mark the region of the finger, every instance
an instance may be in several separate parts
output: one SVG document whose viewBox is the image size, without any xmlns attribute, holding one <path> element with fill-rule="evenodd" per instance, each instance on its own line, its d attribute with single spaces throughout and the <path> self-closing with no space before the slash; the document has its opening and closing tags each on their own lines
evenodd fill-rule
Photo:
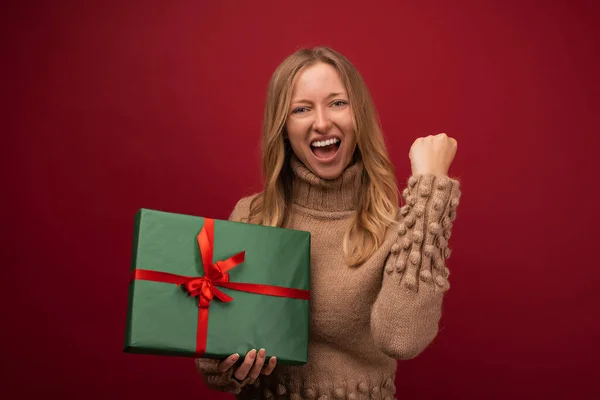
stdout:
<svg viewBox="0 0 600 400">
<path fill-rule="evenodd" d="M 245 379 L 254 363 L 256 356 L 256 350 L 252 349 L 247 353 L 243 363 L 238 367 L 234 373 L 234 377 L 240 381 Z"/>
<path fill-rule="evenodd" d="M 254 364 L 248 375 L 250 378 L 255 379 L 258 377 L 263 367 L 265 360 L 266 353 L 264 349 L 260 349 L 257 356 Z"/>
<path fill-rule="evenodd" d="M 276 361 L 276 357 L 271 357 L 268 363 L 264 366 L 262 371 L 260 372 L 264 375 L 270 375 L 273 371 L 276 365 L 277 359 Z"/>
<path fill-rule="evenodd" d="M 239 354 L 236 353 L 231 355 L 224 360 L 219 363 L 218 364 L 218 368 L 220 372 L 225 372 L 235 364 L 239 358 Z"/>
</svg>

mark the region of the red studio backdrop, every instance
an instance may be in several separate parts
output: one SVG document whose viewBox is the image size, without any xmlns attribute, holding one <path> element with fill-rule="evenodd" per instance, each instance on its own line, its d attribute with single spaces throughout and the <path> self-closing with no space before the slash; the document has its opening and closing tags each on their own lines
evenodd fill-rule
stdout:
<svg viewBox="0 0 600 400">
<path fill-rule="evenodd" d="M 259 137 L 267 81 L 278 63 L 299 47 L 325 44 L 342 52 L 358 67 L 373 93 L 400 184 L 409 177 L 408 149 L 416 137 L 444 132 L 458 139 L 458 153 L 450 173 L 463 181 L 463 195 L 450 245 L 451 287 L 444 304 L 442 329 L 432 345 L 414 360 L 399 362 L 396 382 L 400 399 L 589 398 L 598 393 L 600 271 L 597 258 L 598 196 L 598 7 L 595 1 L 438 1 L 368 2 L 166 1 L 23 1 L 4 6 L 2 14 L 3 44 L 2 212 L 1 345 L 2 381 L 0 397 L 10 399 L 56 395 L 63 399 L 163 399 L 183 398 L 232 399 L 231 395 L 208 391 L 190 359 L 124 354 L 123 346 L 134 212 L 140 207 L 226 219 L 238 199 L 261 189 Z"/>
</svg>

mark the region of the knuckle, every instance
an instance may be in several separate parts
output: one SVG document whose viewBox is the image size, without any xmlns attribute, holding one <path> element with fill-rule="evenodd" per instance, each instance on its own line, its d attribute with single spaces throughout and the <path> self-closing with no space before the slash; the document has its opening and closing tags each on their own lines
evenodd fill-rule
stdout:
<svg viewBox="0 0 600 400">
<path fill-rule="evenodd" d="M 218 369 L 222 372 L 223 372 L 229 369 L 230 366 L 231 368 L 232 363 L 231 363 L 229 358 L 226 359 L 221 361 L 217 363 L 217 369 Z"/>
<path fill-rule="evenodd" d="M 264 366 L 262 374 L 263 373 L 265 375 L 270 375 L 273 371 L 275 367 L 276 361 L 273 359 L 272 359 Z"/>
<path fill-rule="evenodd" d="M 221 372 L 226 372 L 228 368 L 228 365 L 225 363 L 221 363 L 217 365 L 217 369 Z"/>
<path fill-rule="evenodd" d="M 234 374 L 233 374 L 236 379 L 240 380 L 240 381 L 245 379 L 247 374 L 243 371 L 241 369 L 237 369 L 239 370 L 236 370 Z"/>
<path fill-rule="evenodd" d="M 260 374 L 261 370 L 260 368 L 256 368 L 251 371 L 250 371 L 249 375 L 252 379 L 256 379 Z"/>
</svg>

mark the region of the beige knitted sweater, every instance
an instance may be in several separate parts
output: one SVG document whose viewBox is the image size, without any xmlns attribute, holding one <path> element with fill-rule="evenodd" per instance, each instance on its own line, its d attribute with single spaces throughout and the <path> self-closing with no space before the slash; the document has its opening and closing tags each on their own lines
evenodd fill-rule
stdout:
<svg viewBox="0 0 600 400">
<path fill-rule="evenodd" d="M 350 165 L 338 179 L 326 181 L 313 174 L 294 157 L 291 162 L 295 175 L 290 223 L 286 227 L 311 232 L 311 279 L 309 361 L 304 367 L 278 365 L 270 376 L 261 375 L 255 382 L 248 378 L 241 382 L 232 378 L 233 368 L 225 373 L 218 372 L 215 360 L 197 359 L 196 364 L 209 388 L 236 394 L 238 399 L 386 399 L 395 399 L 395 383 L 396 361 L 414 358 L 429 345 L 437 334 L 443 297 L 449 286 L 447 279 L 449 274 L 444 262 L 450 255 L 448 242 L 460 195 L 458 182 L 447 177 L 411 176 L 402 194 L 407 203 L 401 208 L 398 222 L 389 228 L 383 245 L 361 266 L 352 268 L 345 265 L 342 247 L 343 237 L 355 208 L 363 166 L 359 163 Z M 248 215 L 252 195 L 239 201 L 231 216 L 230 220 L 243 221 Z"/>
</svg>

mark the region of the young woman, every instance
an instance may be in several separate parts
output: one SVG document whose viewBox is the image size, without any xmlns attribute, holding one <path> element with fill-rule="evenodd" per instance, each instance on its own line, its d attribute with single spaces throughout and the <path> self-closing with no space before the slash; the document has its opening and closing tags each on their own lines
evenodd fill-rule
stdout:
<svg viewBox="0 0 600 400">
<path fill-rule="evenodd" d="M 262 137 L 264 188 L 262 192 L 240 200 L 231 214 L 231 220 L 311 231 L 311 300 L 309 363 L 299 367 L 276 365 L 275 357 L 265 361 L 265 349 L 254 349 L 247 353 L 242 363 L 237 363 L 240 356 L 235 354 L 223 360 L 196 359 L 197 366 L 209 388 L 235 393 L 239 399 L 394 399 L 396 361 L 414 358 L 429 345 L 437 334 L 443 297 L 449 286 L 445 261 L 450 255 L 448 242 L 460 194 L 458 182 L 446 176 L 458 146 L 455 140 L 443 134 L 416 139 L 409 152 L 412 174 L 402 194 L 407 204 L 400 208 L 394 168 L 389 159 L 373 101 L 359 72 L 344 56 L 329 48 L 302 49 L 288 57 L 276 70 L 269 82 Z"/>
</svg>

